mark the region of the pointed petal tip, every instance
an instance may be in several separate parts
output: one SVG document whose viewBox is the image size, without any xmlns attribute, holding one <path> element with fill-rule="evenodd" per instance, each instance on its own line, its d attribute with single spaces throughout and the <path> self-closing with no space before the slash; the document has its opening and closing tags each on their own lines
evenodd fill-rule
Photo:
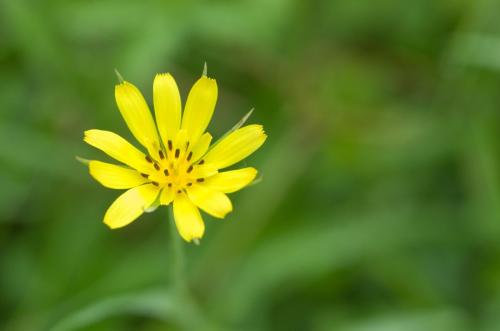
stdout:
<svg viewBox="0 0 500 331">
<path fill-rule="evenodd" d="M 199 246 L 200 244 L 200 238 L 193 238 L 192 241 L 196 246 Z"/>
<path fill-rule="evenodd" d="M 217 88 L 217 84 L 216 79 L 209 76 L 207 71 L 205 71 L 206 67 L 205 67 L 203 72 L 200 78 L 199 77 L 199 81 L 204 81 L 208 83 L 212 83 L 215 84 L 216 89 Z"/>
<path fill-rule="evenodd" d="M 158 73 L 155 75 L 155 79 L 159 78 L 163 78 L 172 76 L 169 72 L 166 72 L 162 73 Z"/>
<path fill-rule="evenodd" d="M 103 221 L 103 222 L 110 230 L 114 230 L 119 228 L 120 227 L 109 223 L 105 218 Z"/>
<path fill-rule="evenodd" d="M 91 131 L 90 128 L 89 130 L 85 130 L 83 134 L 83 139 L 85 142 L 85 140 L 88 136 Z"/>
<path fill-rule="evenodd" d="M 208 213 L 212 216 L 219 219 L 225 219 L 227 215 L 231 213 L 233 210 L 232 202 L 230 200 L 230 205 L 228 209 L 226 210 L 220 211 L 220 213 L 218 214 L 212 213 Z"/>
<path fill-rule="evenodd" d="M 259 125 L 260 131 L 260 133 L 266 140 L 267 136 L 268 136 L 266 131 L 265 130 L 263 125 Z"/>
<path fill-rule="evenodd" d="M 266 137 L 267 137 L 267 134 L 265 130 L 263 125 L 261 124 L 251 124 L 247 126 L 250 127 L 254 127 L 258 134 L 263 136 Z"/>
<path fill-rule="evenodd" d="M 84 132 L 83 137 L 83 141 L 89 143 L 89 142 L 92 138 L 93 133 L 94 133 L 98 130 L 96 129 L 90 129 L 85 131 Z"/>
<path fill-rule="evenodd" d="M 122 91 L 125 88 L 129 87 L 131 84 L 129 82 L 125 81 L 120 81 L 119 83 L 115 84 L 115 95 L 118 92 Z"/>
<path fill-rule="evenodd" d="M 227 212 L 222 215 L 221 219 L 223 219 L 229 214 L 233 211 L 233 207 L 232 204 L 230 210 L 227 211 Z"/>
<path fill-rule="evenodd" d="M 147 208 L 143 208 L 144 212 L 147 213 L 151 213 L 155 211 L 156 211 L 156 209 L 161 205 L 159 204 L 155 205 L 153 205 Z"/>
<path fill-rule="evenodd" d="M 199 79 L 202 80 L 207 84 L 207 86 L 213 85 L 213 89 L 214 87 L 217 91 L 218 88 L 216 79 L 208 76 L 203 76 Z"/>
<path fill-rule="evenodd" d="M 202 76 L 207 76 L 207 63 L 205 60 L 202 74 Z"/>
</svg>

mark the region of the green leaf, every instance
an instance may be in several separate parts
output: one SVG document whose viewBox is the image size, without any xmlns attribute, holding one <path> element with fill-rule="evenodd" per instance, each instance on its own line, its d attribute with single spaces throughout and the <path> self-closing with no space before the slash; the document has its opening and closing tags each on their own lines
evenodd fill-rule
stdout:
<svg viewBox="0 0 500 331">
<path fill-rule="evenodd" d="M 215 327 L 201 315 L 197 307 L 187 298 L 167 288 L 154 288 L 133 293 L 118 295 L 104 298 L 67 314 L 61 319 L 53 324 L 49 329 L 51 331 L 71 331 L 81 330 L 109 318 L 122 315 L 132 315 L 146 317 L 166 322 L 179 326 L 181 329 L 190 330 L 198 329 L 205 330 L 213 330 L 220 329 Z"/>
<path fill-rule="evenodd" d="M 173 319 L 174 312 L 176 306 L 172 299 L 170 292 L 164 289 L 157 289 L 130 294 L 120 295 L 103 299 L 68 314 L 49 329 L 52 331 L 62 331 L 79 330 L 110 317 L 119 315 L 128 314 L 150 317 L 166 321 Z"/>
</svg>

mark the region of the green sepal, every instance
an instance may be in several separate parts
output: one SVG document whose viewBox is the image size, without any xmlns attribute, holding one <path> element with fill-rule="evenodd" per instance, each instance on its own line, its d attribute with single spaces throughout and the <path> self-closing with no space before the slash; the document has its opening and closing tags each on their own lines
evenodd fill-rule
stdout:
<svg viewBox="0 0 500 331">
<path fill-rule="evenodd" d="M 226 137 L 233 132 L 242 127 L 254 111 L 254 108 L 253 108 L 243 116 L 234 126 L 223 135 L 214 143 L 211 145 L 210 149 L 211 149 Z"/>
<path fill-rule="evenodd" d="M 124 82 L 125 81 L 123 77 L 116 68 L 114 70 L 118 80 L 120 84 Z"/>
<path fill-rule="evenodd" d="M 75 156 L 75 159 L 79 162 L 87 166 L 89 165 L 90 161 L 90 160 L 77 156 Z"/>
</svg>

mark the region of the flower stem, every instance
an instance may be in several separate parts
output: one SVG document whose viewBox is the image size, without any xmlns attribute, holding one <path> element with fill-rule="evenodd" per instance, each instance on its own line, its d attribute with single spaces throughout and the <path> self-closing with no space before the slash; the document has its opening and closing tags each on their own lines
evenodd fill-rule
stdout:
<svg viewBox="0 0 500 331">
<path fill-rule="evenodd" d="M 172 257 L 171 270 L 171 276 L 174 288 L 178 291 L 183 292 L 187 289 L 185 281 L 184 272 L 185 264 L 184 257 L 183 244 L 179 235 L 178 235 L 173 214 L 173 209 L 171 205 L 168 209 L 169 218 L 170 236 L 171 253 Z"/>
<path fill-rule="evenodd" d="M 185 264 L 184 243 L 178 233 L 176 228 L 172 206 L 169 206 L 169 219 L 170 245 L 172 262 L 171 260 L 171 274 L 172 288 L 174 291 L 177 303 L 182 307 L 181 312 L 183 323 L 187 330 L 195 329 L 212 331 L 213 330 L 221 330 L 213 322 L 207 318 L 196 301 L 195 301 L 190 292 L 185 273 Z"/>
</svg>

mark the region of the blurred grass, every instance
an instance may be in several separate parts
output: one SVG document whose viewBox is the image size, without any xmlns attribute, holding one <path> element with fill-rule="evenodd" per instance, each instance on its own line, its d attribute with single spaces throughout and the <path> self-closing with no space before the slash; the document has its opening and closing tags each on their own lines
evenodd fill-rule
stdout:
<svg viewBox="0 0 500 331">
<path fill-rule="evenodd" d="M 500 295 L 500 25 L 497 18 L 500 2 L 492 0 L 394 1 L 215 1 L 209 2 L 122 1 L 0 0 L 0 319 L 0 329 L 17 331 L 34 330 L 344 330 L 348 331 L 407 330 L 497 330 Z M 82 142 L 82 131 L 91 128 L 109 129 L 131 138 L 113 102 L 114 68 L 140 87 L 150 102 L 152 78 L 156 72 L 171 71 L 177 79 L 184 99 L 206 60 L 209 74 L 218 79 L 220 94 L 211 132 L 220 137 L 252 107 L 256 109 L 249 122 L 263 123 L 270 138 L 261 150 L 243 163 L 258 167 L 264 181 L 232 196 L 236 209 L 223 222 L 206 217 L 207 231 L 200 247 L 186 246 L 186 277 L 195 301 L 187 300 L 170 289 L 172 260 L 166 209 L 148 215 L 120 231 L 109 231 L 101 222 L 104 211 L 119 193 L 100 188 L 73 156 L 103 157 Z"/>
</svg>

